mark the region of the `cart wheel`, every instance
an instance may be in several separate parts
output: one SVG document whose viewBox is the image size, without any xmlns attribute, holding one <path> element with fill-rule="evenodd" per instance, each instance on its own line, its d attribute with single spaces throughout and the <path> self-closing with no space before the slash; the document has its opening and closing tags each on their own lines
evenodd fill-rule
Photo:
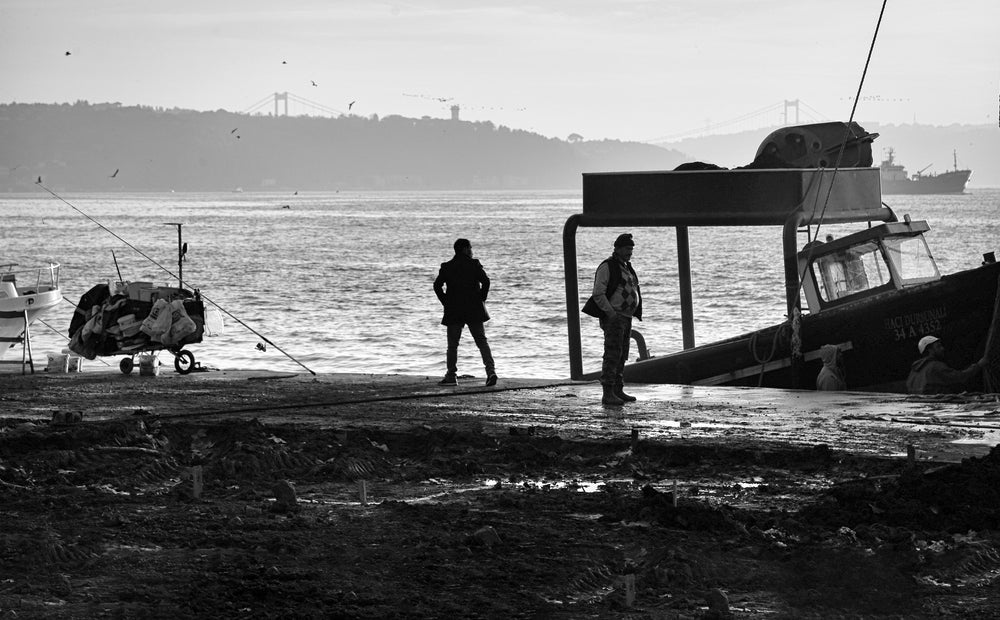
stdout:
<svg viewBox="0 0 1000 620">
<path fill-rule="evenodd" d="M 174 365 L 177 372 L 182 375 L 190 373 L 194 367 L 195 357 L 190 351 L 182 350 L 177 352 L 175 356 Z"/>
<path fill-rule="evenodd" d="M 121 360 L 119 366 L 120 370 L 123 374 L 127 375 L 131 373 L 134 367 L 134 361 L 131 357 L 126 357 Z"/>
</svg>

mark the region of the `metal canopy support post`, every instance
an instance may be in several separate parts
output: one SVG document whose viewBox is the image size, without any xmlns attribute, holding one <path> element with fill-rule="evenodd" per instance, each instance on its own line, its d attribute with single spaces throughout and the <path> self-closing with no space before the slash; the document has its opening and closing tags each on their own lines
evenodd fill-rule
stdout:
<svg viewBox="0 0 1000 620">
<path fill-rule="evenodd" d="M 684 349 L 689 349 L 695 346 L 693 314 L 693 306 L 692 283 L 690 269 L 690 254 L 688 230 L 688 226 L 677 226 L 676 230 L 678 258 L 678 275 L 682 324 L 683 345 Z"/>
<path fill-rule="evenodd" d="M 578 380 L 583 376 L 581 327 L 580 318 L 579 293 L 577 277 L 577 257 L 575 241 L 576 232 L 581 215 L 577 214 L 570 217 L 564 226 L 563 237 L 564 261 L 567 307 L 567 322 L 569 343 L 570 377 L 574 380 Z"/>
</svg>

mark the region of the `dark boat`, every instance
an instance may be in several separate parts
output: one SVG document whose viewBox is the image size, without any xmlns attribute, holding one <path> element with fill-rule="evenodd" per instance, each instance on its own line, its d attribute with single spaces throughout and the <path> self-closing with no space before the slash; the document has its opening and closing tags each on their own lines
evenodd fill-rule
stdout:
<svg viewBox="0 0 1000 620">
<path fill-rule="evenodd" d="M 938 174 L 923 174 L 923 169 L 910 177 L 904 166 L 895 163 L 894 156 L 894 149 L 889 148 L 887 159 L 883 160 L 880 165 L 882 189 L 882 194 L 958 194 L 963 193 L 973 171 L 966 169 L 957 169 L 957 153 L 953 152 L 953 170 Z"/>
<path fill-rule="evenodd" d="M 979 268 L 942 276 L 922 235 L 930 229 L 925 221 L 900 220 L 882 200 L 878 168 L 871 167 L 870 141 L 878 134 L 868 134 L 854 123 L 826 123 L 786 128 L 767 137 L 755 162 L 770 151 L 770 163 L 785 161 L 786 167 L 583 174 L 583 213 L 569 217 L 564 230 L 571 378 L 596 379 L 599 373 L 583 374 L 575 240 L 576 227 L 673 226 L 677 233 L 678 274 L 684 350 L 627 364 L 624 374 L 628 382 L 814 389 L 821 363 L 818 352 L 823 345 L 836 345 L 842 352 L 848 390 L 903 392 L 910 365 L 918 356 L 917 341 L 930 333 L 946 341 L 950 365 L 961 369 L 986 354 L 992 363 L 982 378 L 993 386 L 1000 356 L 998 279 L 1000 266 L 989 252 Z M 717 342 L 695 346 L 688 235 L 689 226 L 781 226 L 787 315 L 781 324 Z M 857 223 L 861 229 L 828 242 L 812 238 L 814 226 Z M 833 168 L 838 150 L 851 167 Z"/>
</svg>

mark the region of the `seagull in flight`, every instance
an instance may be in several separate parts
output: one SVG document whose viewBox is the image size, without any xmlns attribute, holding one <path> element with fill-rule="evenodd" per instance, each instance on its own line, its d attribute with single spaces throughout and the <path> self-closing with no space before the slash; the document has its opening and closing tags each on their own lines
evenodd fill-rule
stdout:
<svg viewBox="0 0 1000 620">
<path fill-rule="evenodd" d="M 238 128 L 239 127 L 235 128 L 230 132 L 231 134 L 235 133 L 238 129 Z"/>
<path fill-rule="evenodd" d="M 65 54 L 65 56 L 70 56 L 71 54 L 71 52 L 70 51 L 66 51 Z"/>
<path fill-rule="evenodd" d="M 119 171 L 119 170 L 117 167 L 116 170 L 114 172 L 109 178 L 115 178 L 117 175 Z"/>
<path fill-rule="evenodd" d="M 315 81 L 311 80 L 311 85 L 315 87 L 316 85 L 317 87 L 317 83 Z"/>
<path fill-rule="evenodd" d="M 357 101 L 353 101 L 349 103 L 348 110 L 350 111 L 352 107 L 356 102 Z"/>
</svg>

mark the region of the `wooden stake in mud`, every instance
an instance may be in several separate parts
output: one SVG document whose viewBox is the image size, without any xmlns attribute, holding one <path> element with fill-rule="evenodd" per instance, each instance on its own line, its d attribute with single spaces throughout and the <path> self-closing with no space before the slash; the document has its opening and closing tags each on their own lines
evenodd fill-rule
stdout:
<svg viewBox="0 0 1000 620">
<path fill-rule="evenodd" d="M 195 499 L 199 499 L 203 490 L 203 467 L 199 465 L 190 468 L 192 484 L 192 497 Z"/>
<path fill-rule="evenodd" d="M 357 482 L 359 495 L 360 499 L 360 503 L 364 506 L 366 506 L 368 502 L 367 497 L 367 480 L 358 480 Z"/>
</svg>

